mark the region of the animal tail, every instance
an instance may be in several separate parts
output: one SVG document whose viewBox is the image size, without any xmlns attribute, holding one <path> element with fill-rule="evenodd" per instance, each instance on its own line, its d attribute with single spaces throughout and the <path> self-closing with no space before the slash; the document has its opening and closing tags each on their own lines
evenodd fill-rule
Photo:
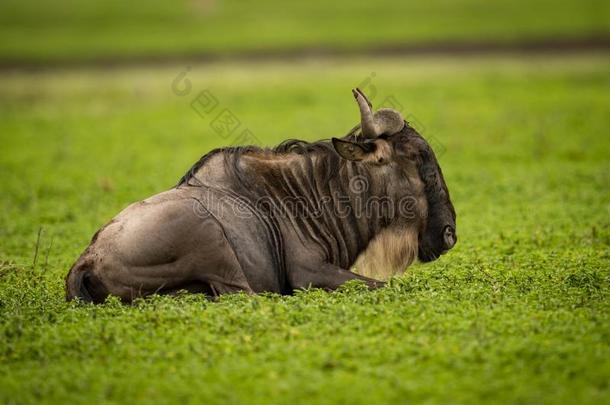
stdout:
<svg viewBox="0 0 610 405">
<path fill-rule="evenodd" d="M 74 265 L 66 278 L 66 300 L 70 301 L 78 298 L 83 301 L 97 303 L 103 302 L 105 298 L 108 294 L 100 281 L 93 272 L 92 262 L 81 257 Z"/>
</svg>

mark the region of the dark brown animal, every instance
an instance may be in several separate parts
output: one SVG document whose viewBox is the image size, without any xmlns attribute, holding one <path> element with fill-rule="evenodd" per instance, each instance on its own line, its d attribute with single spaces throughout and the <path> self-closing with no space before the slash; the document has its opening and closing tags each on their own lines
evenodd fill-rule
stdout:
<svg viewBox="0 0 610 405">
<path fill-rule="evenodd" d="M 216 296 L 223 293 L 242 291 L 250 293 L 269 292 L 288 294 L 299 288 L 317 287 L 332 290 L 350 280 L 363 280 L 371 289 L 383 286 L 381 279 L 403 272 L 415 258 L 425 262 L 436 259 L 456 244 L 456 217 L 440 167 L 428 143 L 393 109 L 381 109 L 373 114 L 368 99 L 358 90 L 353 90 L 361 112 L 361 124 L 341 139 L 311 143 L 290 139 L 270 150 L 252 146 L 216 149 L 203 156 L 174 188 L 129 206 L 95 234 L 90 244 L 71 269 L 66 280 L 67 298 L 99 303 L 112 294 L 126 302 L 151 294 L 171 294 L 183 290 Z"/>
</svg>

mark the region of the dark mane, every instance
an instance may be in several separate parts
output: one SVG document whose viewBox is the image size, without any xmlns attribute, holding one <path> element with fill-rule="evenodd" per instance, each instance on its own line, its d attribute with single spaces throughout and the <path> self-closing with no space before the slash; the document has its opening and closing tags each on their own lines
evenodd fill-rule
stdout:
<svg viewBox="0 0 610 405">
<path fill-rule="evenodd" d="M 250 153 L 258 153 L 263 154 L 268 153 L 280 155 L 285 154 L 311 155 L 317 153 L 326 155 L 329 159 L 325 159 L 324 168 L 328 176 L 332 175 L 338 167 L 340 163 L 340 159 L 329 140 L 322 140 L 311 142 L 295 139 L 288 139 L 273 147 L 269 148 L 264 148 L 252 145 L 245 146 L 223 147 L 214 149 L 205 154 L 182 176 L 175 187 L 183 185 L 197 185 L 188 183 L 190 180 L 194 179 L 197 172 L 209 159 L 218 154 L 224 155 L 225 166 L 234 174 L 234 178 L 240 179 L 244 178 L 238 165 L 239 159 L 243 154 Z"/>
<path fill-rule="evenodd" d="M 317 152 L 334 152 L 334 148 L 328 139 L 320 140 L 315 142 L 311 142 L 295 139 L 287 139 L 271 149 L 272 153 L 283 154 L 290 153 L 305 154 Z"/>
</svg>

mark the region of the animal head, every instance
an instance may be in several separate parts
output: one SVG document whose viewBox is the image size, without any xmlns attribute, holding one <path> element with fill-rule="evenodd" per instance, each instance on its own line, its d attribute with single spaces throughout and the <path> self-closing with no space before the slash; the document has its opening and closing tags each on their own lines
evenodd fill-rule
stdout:
<svg viewBox="0 0 610 405">
<path fill-rule="evenodd" d="M 392 109 L 384 108 L 373 113 L 371 104 L 366 97 L 358 88 L 353 93 L 360 109 L 361 123 L 358 131 L 351 131 L 355 136 L 349 135 L 342 139 L 332 138 L 333 146 L 340 157 L 367 166 L 369 170 L 391 179 L 388 192 L 393 193 L 392 187 L 403 187 L 405 183 L 390 173 L 405 177 L 415 175 L 423 186 L 423 190 L 428 208 L 422 213 L 425 217 L 419 227 L 418 242 L 418 257 L 421 262 L 428 262 L 434 260 L 454 246 L 457 242 L 456 227 L 456 214 L 440 167 L 432 149 L 426 140 L 413 128 L 408 125 L 399 112 Z M 394 179 L 398 179 L 393 185 Z"/>
</svg>

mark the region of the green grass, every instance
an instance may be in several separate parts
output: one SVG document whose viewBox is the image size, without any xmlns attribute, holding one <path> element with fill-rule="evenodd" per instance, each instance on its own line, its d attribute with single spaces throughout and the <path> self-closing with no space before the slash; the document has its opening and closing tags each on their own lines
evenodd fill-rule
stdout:
<svg viewBox="0 0 610 405">
<path fill-rule="evenodd" d="M 304 2 L 195 0 L 168 1 L 150 0 L 109 0 L 98 2 L 83 0 L 3 0 L 0 4 L 0 60 L 35 62 L 63 61 L 146 56 L 169 56 L 199 54 L 222 54 L 246 51 L 296 49 L 311 47 L 328 47 L 342 49 L 358 49 L 390 44 L 450 43 L 469 41 L 487 41 L 506 42 L 539 39 L 575 39 L 610 35 L 610 3 L 603 0 L 508 0 L 488 1 L 482 0 L 370 1 L 366 2 L 309 0 Z"/>
<path fill-rule="evenodd" d="M 170 84 L 183 67 L 148 69 L 3 74 L 0 80 L 0 261 L 0 402 L 73 401 L 145 402 L 164 397 L 166 402 L 323 403 L 429 402 L 610 403 L 610 163 L 610 56 L 557 57 L 385 60 L 342 62 L 307 62 L 299 65 L 193 66 L 189 74 L 193 89 L 189 96 L 173 95 Z M 393 94 L 436 146 L 457 211 L 459 242 L 455 249 L 434 263 L 414 266 L 384 289 L 370 292 L 355 283 L 334 294 L 313 290 L 290 297 L 233 295 L 211 304 L 199 296 L 148 299 L 126 307 L 112 300 L 101 307 L 64 302 L 63 278 L 94 232 L 125 205 L 171 187 L 199 156 L 212 147 L 233 142 L 219 137 L 209 128 L 210 117 L 199 117 L 188 105 L 195 94 L 207 88 L 266 145 L 291 137 L 313 139 L 344 134 L 359 118 L 349 90 L 375 71 L 376 103 Z M 42 229 L 36 266 L 33 262 L 38 230 Z"/>
</svg>

